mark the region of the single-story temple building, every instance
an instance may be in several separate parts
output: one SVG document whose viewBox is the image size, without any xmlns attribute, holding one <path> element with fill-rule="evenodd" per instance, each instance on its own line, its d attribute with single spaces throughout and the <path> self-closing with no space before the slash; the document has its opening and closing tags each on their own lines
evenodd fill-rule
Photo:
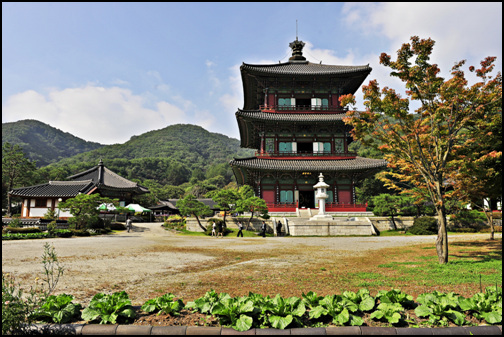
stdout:
<svg viewBox="0 0 504 337">
<path fill-rule="evenodd" d="M 149 193 L 147 188 L 120 176 L 104 166 L 103 162 L 101 159 L 98 165 L 90 169 L 68 177 L 66 181 L 49 181 L 48 183 L 26 187 L 16 188 L 8 192 L 12 196 L 19 197 L 23 199 L 21 211 L 21 218 L 41 218 L 47 213 L 49 209 L 58 210 L 59 214 L 59 219 L 66 219 L 72 215 L 69 212 L 59 211 L 58 207 L 58 203 L 74 197 L 81 193 L 88 194 L 98 193 L 102 196 L 111 198 L 118 199 L 121 207 L 131 203 L 134 196 Z"/>
</svg>

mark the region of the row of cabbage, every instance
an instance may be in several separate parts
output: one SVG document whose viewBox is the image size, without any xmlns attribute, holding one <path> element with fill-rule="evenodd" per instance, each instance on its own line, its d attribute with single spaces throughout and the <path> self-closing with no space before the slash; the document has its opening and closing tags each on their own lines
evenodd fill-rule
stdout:
<svg viewBox="0 0 504 337">
<path fill-rule="evenodd" d="M 247 296 L 233 297 L 226 293 L 217 293 L 213 290 L 207 292 L 204 296 L 184 304 L 182 300 L 169 293 L 145 302 L 141 310 L 148 313 L 162 313 L 177 316 L 184 309 L 217 317 L 221 326 L 228 326 L 238 331 L 245 331 L 251 328 L 271 328 L 284 329 L 293 327 L 322 326 L 333 324 L 339 326 L 349 325 L 358 326 L 365 324 L 364 318 L 394 325 L 403 325 L 418 326 L 419 321 L 411 321 L 407 310 L 414 310 L 415 315 L 422 319 L 422 325 L 431 326 L 448 326 L 450 322 L 460 326 L 469 324 L 472 317 L 476 318 L 480 323 L 495 324 L 502 324 L 502 287 L 487 287 L 484 292 L 478 293 L 470 298 L 465 298 L 452 292 L 444 293 L 436 291 L 419 295 L 415 303 L 412 296 L 397 289 L 379 291 L 374 298 L 366 288 L 356 292 L 346 291 L 339 295 L 318 296 L 315 292 L 302 293 L 302 297 L 265 296 L 252 292 Z M 73 295 L 51 295 L 33 317 L 40 321 L 59 323 L 66 323 L 82 319 L 91 322 L 98 322 L 102 324 L 130 323 L 134 321 L 136 313 L 126 292 L 122 291 L 111 294 L 97 293 L 88 306 L 82 310 L 82 305 L 73 303 Z"/>
</svg>

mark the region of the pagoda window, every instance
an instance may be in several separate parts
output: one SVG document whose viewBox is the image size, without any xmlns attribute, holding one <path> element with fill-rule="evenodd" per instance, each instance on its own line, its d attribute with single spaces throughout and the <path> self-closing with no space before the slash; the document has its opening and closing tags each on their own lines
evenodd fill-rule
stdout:
<svg viewBox="0 0 504 337">
<path fill-rule="evenodd" d="M 293 108 L 296 104 L 296 99 L 294 98 L 278 98 L 278 105 L 279 109 L 284 110 L 288 110 Z"/>
<path fill-rule="evenodd" d="M 313 153 L 330 153 L 331 151 L 331 143 L 329 142 L 314 142 L 313 145 Z"/>
<path fill-rule="evenodd" d="M 288 153 L 296 152 L 295 150 L 297 146 L 296 147 L 296 143 L 290 142 L 279 142 L 279 152 L 283 152 Z"/>
<path fill-rule="evenodd" d="M 314 110 L 327 110 L 329 105 L 329 100 L 326 98 L 311 98 L 311 109 Z"/>
</svg>

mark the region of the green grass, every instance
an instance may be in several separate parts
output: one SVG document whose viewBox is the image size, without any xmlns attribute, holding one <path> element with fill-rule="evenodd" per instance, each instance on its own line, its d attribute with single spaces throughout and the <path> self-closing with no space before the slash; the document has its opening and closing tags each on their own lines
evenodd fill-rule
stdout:
<svg viewBox="0 0 504 337">
<path fill-rule="evenodd" d="M 437 257 L 423 257 L 417 258 L 417 261 L 405 262 L 394 262 L 378 265 L 378 268 L 391 269 L 402 274 L 402 280 L 423 285 L 441 284 L 439 285 L 454 285 L 472 283 L 479 283 L 481 276 L 481 281 L 486 284 L 502 284 L 502 260 L 493 254 L 489 254 L 486 258 L 480 259 L 475 259 L 471 257 L 450 256 L 448 264 L 442 265 L 438 263 Z M 422 275 L 421 279 L 417 275 Z M 392 275 L 391 280 L 395 280 Z"/>
</svg>

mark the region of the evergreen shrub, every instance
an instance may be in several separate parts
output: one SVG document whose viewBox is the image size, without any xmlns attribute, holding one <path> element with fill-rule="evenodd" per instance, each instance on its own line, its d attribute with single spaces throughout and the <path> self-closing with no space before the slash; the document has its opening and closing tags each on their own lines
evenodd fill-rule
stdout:
<svg viewBox="0 0 504 337">
<path fill-rule="evenodd" d="M 42 231 L 37 227 L 24 227 L 26 228 L 18 227 L 7 227 L 2 230 L 2 233 L 41 233 Z"/>
<path fill-rule="evenodd" d="M 217 218 L 211 218 L 207 220 L 208 225 L 207 223 L 205 234 L 211 236 L 213 222 L 215 222 L 217 226 L 217 228 L 216 230 L 218 235 L 218 229 L 220 223 L 223 227 L 223 236 L 225 236 L 233 231 L 226 227 L 223 219 Z"/>
<path fill-rule="evenodd" d="M 437 234 L 438 230 L 437 219 L 436 219 L 432 217 L 424 216 L 415 219 L 413 225 L 408 231 L 413 234 L 418 235 L 430 235 Z"/>
</svg>

